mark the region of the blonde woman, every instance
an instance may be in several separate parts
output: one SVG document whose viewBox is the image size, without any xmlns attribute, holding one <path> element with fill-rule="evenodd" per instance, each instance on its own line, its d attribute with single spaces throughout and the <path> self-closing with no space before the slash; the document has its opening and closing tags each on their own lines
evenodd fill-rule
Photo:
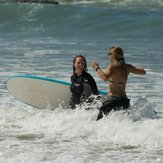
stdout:
<svg viewBox="0 0 163 163">
<path fill-rule="evenodd" d="M 97 120 L 101 119 L 103 116 L 103 114 L 108 115 L 111 110 L 117 110 L 126 109 L 129 107 L 130 99 L 129 100 L 127 96 L 125 90 L 128 77 L 129 74 L 131 73 L 141 75 L 145 75 L 146 73 L 146 71 L 142 68 L 136 67 L 130 64 L 126 64 L 125 62 L 123 50 L 121 47 L 117 46 L 114 46 L 109 49 L 108 56 L 110 60 L 110 63 L 107 68 L 105 73 L 101 68 L 100 68 L 97 62 L 93 62 L 92 64 L 92 68 L 96 70 L 98 75 L 102 80 L 107 81 L 109 82 L 109 86 L 110 90 L 108 94 L 108 100 L 104 102 L 102 108 L 101 106 L 100 111 L 98 115 Z"/>
</svg>

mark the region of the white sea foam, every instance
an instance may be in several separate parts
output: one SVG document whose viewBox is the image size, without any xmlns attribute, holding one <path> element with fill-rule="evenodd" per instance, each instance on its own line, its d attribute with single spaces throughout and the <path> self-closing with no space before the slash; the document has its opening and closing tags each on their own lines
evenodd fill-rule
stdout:
<svg viewBox="0 0 163 163">
<path fill-rule="evenodd" d="M 1 142 L 1 161 L 4 160 L 16 162 L 22 159 L 26 162 L 29 155 L 30 157 L 30 161 L 35 161 L 33 162 L 56 160 L 62 162 L 64 162 L 67 158 L 70 162 L 74 160 L 81 162 L 88 161 L 92 152 L 95 156 L 95 157 L 90 160 L 95 160 L 96 156 L 100 154 L 100 159 L 103 155 L 105 157 L 100 160 L 106 161 L 108 155 L 107 151 L 112 153 L 112 157 L 116 153 L 122 156 L 121 150 L 141 151 L 145 151 L 149 154 L 154 150 L 162 150 L 163 139 L 163 135 L 161 131 L 163 122 L 162 118 L 157 118 L 154 114 L 152 106 L 148 104 L 146 100 L 141 98 L 137 101 L 135 101 L 134 109 L 137 110 L 130 115 L 121 111 L 117 112 L 112 112 L 107 116 L 96 122 L 96 117 L 98 113 L 98 109 L 86 110 L 83 108 L 79 108 L 75 110 L 70 110 L 66 108 L 59 107 L 54 110 L 43 109 L 45 110 L 34 109 L 30 106 L 23 104 L 9 96 L 3 97 L 3 98 L 0 106 Z M 140 154 L 143 159 L 145 159 L 144 155 Z M 124 159 L 125 161 L 129 161 L 130 159 Z M 117 151 L 114 151 L 115 147 Z M 156 159 L 162 159 L 161 157 Z"/>
</svg>

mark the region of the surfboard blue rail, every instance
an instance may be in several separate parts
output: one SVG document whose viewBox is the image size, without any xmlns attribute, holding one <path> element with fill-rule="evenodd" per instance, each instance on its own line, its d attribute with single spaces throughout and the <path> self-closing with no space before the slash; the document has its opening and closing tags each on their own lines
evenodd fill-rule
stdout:
<svg viewBox="0 0 163 163">
<path fill-rule="evenodd" d="M 15 75 L 17 76 L 13 76 L 8 79 L 17 77 L 22 78 L 29 78 L 43 80 L 51 82 L 53 82 L 66 85 L 71 85 L 71 82 L 64 81 L 60 80 L 58 80 L 51 78 L 38 76 L 30 75 Z M 99 90 L 99 93 L 103 95 L 107 95 L 108 94 L 106 90 Z"/>
<path fill-rule="evenodd" d="M 69 82 L 58 80 L 52 78 L 48 78 L 39 76 L 27 75 L 15 75 L 17 76 L 13 76 L 8 79 L 17 77 L 22 78 L 29 78 L 43 80 L 47 81 L 54 82 L 66 85 L 70 85 L 72 83 Z"/>
</svg>

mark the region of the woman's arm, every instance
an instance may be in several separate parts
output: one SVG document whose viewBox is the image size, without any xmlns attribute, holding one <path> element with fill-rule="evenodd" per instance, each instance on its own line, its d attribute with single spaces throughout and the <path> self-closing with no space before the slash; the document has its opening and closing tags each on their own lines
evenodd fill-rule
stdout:
<svg viewBox="0 0 163 163">
<path fill-rule="evenodd" d="M 92 64 L 92 68 L 96 70 L 97 72 L 97 73 L 102 80 L 107 81 L 111 78 L 111 65 L 108 66 L 106 70 L 106 73 L 102 71 L 102 70 L 99 66 L 97 62 L 93 62 Z"/>
<path fill-rule="evenodd" d="M 136 67 L 132 65 L 128 65 L 128 68 L 129 72 L 134 73 L 132 74 L 145 75 L 146 74 L 146 70 L 145 72 L 144 68 Z"/>
</svg>

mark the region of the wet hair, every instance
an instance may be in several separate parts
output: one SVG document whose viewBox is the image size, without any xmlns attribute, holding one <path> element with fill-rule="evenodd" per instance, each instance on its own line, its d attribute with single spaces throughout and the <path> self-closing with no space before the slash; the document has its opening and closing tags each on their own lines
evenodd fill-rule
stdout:
<svg viewBox="0 0 163 163">
<path fill-rule="evenodd" d="M 111 51 L 112 49 L 112 54 L 114 58 L 118 63 L 119 61 L 119 63 L 121 66 L 121 73 L 123 69 L 124 70 L 126 78 L 127 78 L 127 72 L 126 65 L 124 57 L 124 53 L 122 48 L 118 46 L 112 46 L 109 50 Z"/>
<path fill-rule="evenodd" d="M 74 57 L 73 62 L 73 74 L 75 74 L 75 70 L 76 70 L 74 65 L 76 61 L 77 58 L 82 58 L 83 59 L 85 64 L 84 65 L 84 70 L 82 71 L 86 72 L 87 70 L 87 63 L 85 57 L 82 55 L 78 55 Z"/>
</svg>

